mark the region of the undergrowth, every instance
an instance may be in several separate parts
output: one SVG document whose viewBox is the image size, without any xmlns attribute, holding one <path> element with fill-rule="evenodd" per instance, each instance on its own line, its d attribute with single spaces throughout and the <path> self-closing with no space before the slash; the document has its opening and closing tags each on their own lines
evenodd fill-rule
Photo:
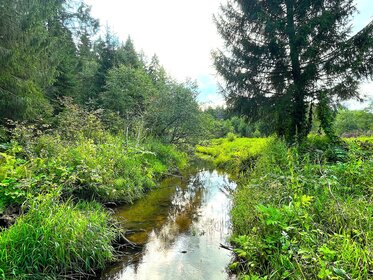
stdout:
<svg viewBox="0 0 373 280">
<path fill-rule="evenodd" d="M 240 279 L 373 279 L 373 189 L 372 182 L 373 166 L 372 149 L 373 138 L 349 140 L 333 146 L 327 138 L 312 135 L 302 146 L 289 148 L 281 140 L 269 139 L 257 158 L 256 163 L 246 170 L 245 175 L 240 177 L 239 186 L 234 196 L 234 205 L 231 213 L 234 231 L 232 238 L 236 259 L 229 268 L 238 273 Z M 210 148 L 221 152 L 214 155 L 221 157 L 224 152 L 223 145 L 230 140 L 219 140 L 222 146 L 216 147 L 217 141 Z M 232 154 L 229 149 L 226 154 Z"/>
<path fill-rule="evenodd" d="M 173 146 L 162 144 L 158 140 L 147 138 L 141 142 L 121 135 L 112 135 L 101 126 L 99 119 L 88 115 L 85 125 L 90 127 L 78 128 L 66 126 L 69 120 L 62 119 L 63 128 L 54 130 L 18 124 L 16 128 L 12 131 L 13 135 L 11 142 L 3 146 L 3 151 L 0 155 L 0 210 L 4 211 L 9 206 L 21 205 L 28 197 L 32 197 L 42 193 L 48 193 L 60 187 L 63 198 L 76 197 L 89 200 L 94 199 L 101 202 L 130 203 L 139 198 L 148 190 L 156 185 L 156 181 L 170 170 L 181 168 L 186 165 L 186 155 L 178 151 Z"/>
</svg>

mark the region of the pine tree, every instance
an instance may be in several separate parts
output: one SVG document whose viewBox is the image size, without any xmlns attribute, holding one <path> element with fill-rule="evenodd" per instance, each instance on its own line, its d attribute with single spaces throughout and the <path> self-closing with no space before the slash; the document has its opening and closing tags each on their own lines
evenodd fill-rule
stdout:
<svg viewBox="0 0 373 280">
<path fill-rule="evenodd" d="M 132 39 L 128 37 L 124 45 L 122 45 L 117 49 L 116 54 L 115 64 L 118 66 L 122 64 L 135 68 L 139 68 L 143 66 L 135 49 Z"/>
<path fill-rule="evenodd" d="M 167 79 L 167 74 L 164 68 L 160 63 L 159 59 L 157 55 L 153 55 L 153 56 L 150 63 L 147 68 L 147 71 L 153 82 L 156 87 L 160 90 L 166 85 Z"/>
<path fill-rule="evenodd" d="M 218 51 L 214 52 L 215 67 L 226 82 L 226 97 L 228 105 L 246 115 L 251 119 L 264 118 L 272 120 L 278 134 L 286 137 L 288 141 L 300 140 L 308 134 L 312 120 L 312 109 L 319 104 L 320 99 L 329 101 L 358 97 L 357 87 L 362 76 L 371 77 L 372 71 L 371 61 L 373 50 L 372 34 L 373 26 L 369 25 L 361 32 L 352 37 L 349 22 L 356 10 L 352 0 L 231 0 L 226 5 L 221 7 L 221 12 L 215 19 L 218 30 L 225 42 L 226 52 Z"/>
<path fill-rule="evenodd" d="M 100 37 L 95 43 L 94 47 L 94 51 L 97 57 L 98 67 L 97 71 L 94 78 L 95 83 L 94 84 L 94 89 L 87 98 L 86 102 L 90 100 L 95 102 L 99 102 L 99 94 L 105 91 L 106 80 L 109 70 L 115 66 L 116 50 L 119 44 L 117 37 L 113 35 L 107 26 L 104 40 Z"/>
</svg>

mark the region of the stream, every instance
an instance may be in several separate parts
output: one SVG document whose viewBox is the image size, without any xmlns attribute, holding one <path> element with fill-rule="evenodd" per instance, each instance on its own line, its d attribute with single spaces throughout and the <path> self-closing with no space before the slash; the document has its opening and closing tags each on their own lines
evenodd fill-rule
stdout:
<svg viewBox="0 0 373 280">
<path fill-rule="evenodd" d="M 102 273 L 101 279 L 105 280 L 114 279 L 152 280 L 163 279 L 183 279 L 187 280 L 194 279 L 235 279 L 228 272 L 226 268 L 232 258 L 231 252 L 220 247 L 220 244 L 227 244 L 231 228 L 229 212 L 231 207 L 231 193 L 237 185 L 228 179 L 228 175 L 214 170 L 201 169 L 183 177 L 170 177 L 163 180 L 158 188 L 148 193 L 145 197 L 134 204 L 120 207 L 115 210 L 115 216 L 128 232 L 126 236 L 130 241 L 143 245 L 140 250 L 134 250 L 123 256 L 119 262 Z"/>
</svg>

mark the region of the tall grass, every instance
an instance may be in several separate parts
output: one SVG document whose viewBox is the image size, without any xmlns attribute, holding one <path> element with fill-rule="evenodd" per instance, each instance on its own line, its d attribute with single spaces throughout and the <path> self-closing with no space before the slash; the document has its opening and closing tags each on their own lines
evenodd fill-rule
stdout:
<svg viewBox="0 0 373 280">
<path fill-rule="evenodd" d="M 81 202 L 75 205 L 70 201 L 62 203 L 56 196 L 49 195 L 39 197 L 30 204 L 28 212 L 17 220 L 15 224 L 8 229 L 0 232 L 0 275 L 6 279 L 14 278 L 19 279 L 42 279 L 46 277 L 55 277 L 60 278 L 83 275 L 87 273 L 94 273 L 95 269 L 103 268 L 105 263 L 114 259 L 114 250 L 111 244 L 119 234 L 119 230 L 112 225 L 109 213 L 96 202 Z"/>
</svg>

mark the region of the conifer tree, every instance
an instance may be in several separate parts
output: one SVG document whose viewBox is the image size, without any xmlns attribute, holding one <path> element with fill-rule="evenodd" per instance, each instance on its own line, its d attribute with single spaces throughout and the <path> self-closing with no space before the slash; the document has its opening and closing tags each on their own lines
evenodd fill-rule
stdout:
<svg viewBox="0 0 373 280">
<path fill-rule="evenodd" d="M 371 77 L 372 71 L 373 35 L 373 24 L 369 25 L 355 36 L 351 36 L 350 19 L 356 11 L 353 0 L 231 0 L 221 8 L 221 12 L 215 19 L 218 30 L 225 42 L 226 51 L 215 51 L 214 58 L 216 68 L 225 81 L 226 98 L 228 105 L 252 119 L 265 118 L 272 121 L 278 134 L 286 137 L 289 142 L 300 140 L 308 134 L 312 120 L 312 110 L 321 100 L 329 102 L 358 96 L 357 88 L 362 77 Z"/>
<path fill-rule="evenodd" d="M 143 66 L 135 49 L 132 39 L 128 37 L 124 45 L 121 45 L 116 52 L 116 59 L 115 64 L 116 62 L 117 66 L 122 64 L 135 68 L 139 68 Z"/>
</svg>

